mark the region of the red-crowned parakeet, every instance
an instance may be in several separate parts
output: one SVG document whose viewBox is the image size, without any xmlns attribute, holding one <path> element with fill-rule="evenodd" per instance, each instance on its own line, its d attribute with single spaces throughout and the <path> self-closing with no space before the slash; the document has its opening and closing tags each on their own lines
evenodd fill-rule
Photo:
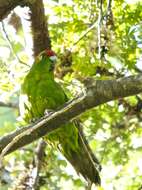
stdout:
<svg viewBox="0 0 142 190">
<path fill-rule="evenodd" d="M 46 49 L 37 56 L 30 70 L 26 76 L 23 83 L 21 88 L 21 92 L 20 111 L 22 116 L 26 122 L 30 122 L 32 119 L 36 119 L 42 117 L 47 109 L 51 110 L 55 110 L 66 103 L 68 99 L 64 91 L 60 85 L 54 80 L 54 68 L 56 56 L 52 50 Z M 47 142 L 50 142 L 58 148 L 65 157 L 72 165 L 74 167 L 78 174 L 82 174 L 82 175 L 86 180 L 96 184 L 100 186 L 101 181 L 99 175 L 100 165 L 97 159 L 91 150 L 83 134 L 82 128 L 79 122 L 75 121 L 76 122 L 70 122 L 49 134 L 45 138 Z"/>
</svg>

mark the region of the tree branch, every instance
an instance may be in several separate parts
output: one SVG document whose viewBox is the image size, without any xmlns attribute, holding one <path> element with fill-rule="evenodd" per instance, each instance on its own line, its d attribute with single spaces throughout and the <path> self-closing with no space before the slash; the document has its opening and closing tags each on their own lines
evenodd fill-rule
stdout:
<svg viewBox="0 0 142 190">
<path fill-rule="evenodd" d="M 128 96 L 135 95 L 142 92 L 142 76 L 140 73 L 140 75 L 121 78 L 116 80 L 104 80 L 106 81 L 99 80 L 95 80 L 91 78 L 86 80 L 85 82 L 86 88 L 86 92 L 84 95 L 83 93 L 77 98 L 68 103 L 62 109 L 58 110 L 54 113 L 49 116 L 45 116 L 39 120 L 36 124 L 21 128 L 1 138 L 0 139 L 0 152 L 16 137 L 20 134 L 21 137 L 19 138 L 7 152 L 8 153 L 18 149 L 19 148 L 34 141 L 43 136 L 47 135 L 47 134 L 63 125 L 89 109 L 112 100 L 123 98 Z"/>
<path fill-rule="evenodd" d="M 39 141 L 35 154 L 34 158 L 33 169 L 37 172 L 33 172 L 34 174 L 32 178 L 33 178 L 33 186 L 35 190 L 39 190 L 40 188 L 39 180 L 40 178 L 39 174 L 42 167 L 42 163 L 44 162 L 45 156 L 45 151 L 46 145 L 47 145 L 45 141 L 41 140 L 42 141 Z"/>
<path fill-rule="evenodd" d="M 0 0 L 0 21 L 1 21 L 5 18 L 6 18 L 9 13 L 17 6 L 19 5 L 21 6 L 25 6 L 33 3 L 37 0 Z"/>
<path fill-rule="evenodd" d="M 49 35 L 48 28 L 47 19 L 44 12 L 44 8 L 43 1 L 41 0 L 10 0 L 4 1 L 6 0 L 0 0 L 0 21 L 1 21 L 17 6 L 27 6 L 29 7 L 31 12 L 30 15 L 31 23 L 32 27 L 33 43 L 34 52 L 34 56 L 36 56 L 43 50 L 47 48 L 51 49 L 51 43 Z"/>
<path fill-rule="evenodd" d="M 17 109 L 18 108 L 18 104 L 10 102 L 7 103 L 3 102 L 0 101 L 0 107 L 14 108 Z"/>
<path fill-rule="evenodd" d="M 35 3 L 31 4 L 29 7 L 31 11 L 30 16 L 32 28 L 33 41 L 34 55 L 35 56 L 37 56 L 39 53 L 47 48 L 51 49 L 51 43 L 49 35 L 48 28 L 47 19 L 44 12 L 44 8 L 43 1 L 41 0 L 36 0 Z"/>
</svg>

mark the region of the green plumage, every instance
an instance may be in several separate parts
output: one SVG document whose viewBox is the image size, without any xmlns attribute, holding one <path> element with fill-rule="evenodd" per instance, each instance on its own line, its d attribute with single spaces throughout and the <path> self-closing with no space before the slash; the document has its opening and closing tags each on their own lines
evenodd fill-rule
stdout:
<svg viewBox="0 0 142 190">
<path fill-rule="evenodd" d="M 53 68 L 54 70 L 54 62 L 50 58 L 52 57 L 47 54 L 48 50 L 44 50 L 37 58 L 32 67 L 27 75 L 21 88 L 20 109 L 21 114 L 23 118 L 26 122 L 30 122 L 33 119 L 39 118 L 45 114 L 45 110 L 55 110 L 67 102 L 68 98 L 59 84 L 55 82 L 54 77 Z M 100 184 L 100 179 L 97 167 L 100 167 L 99 163 L 97 159 L 93 154 L 83 134 L 80 124 L 76 120 L 76 122 L 69 123 L 63 126 L 46 136 L 46 141 L 51 143 L 57 147 L 58 144 L 59 151 L 60 150 L 70 163 L 71 163 L 78 173 L 82 174 L 86 180 L 96 184 Z"/>
</svg>

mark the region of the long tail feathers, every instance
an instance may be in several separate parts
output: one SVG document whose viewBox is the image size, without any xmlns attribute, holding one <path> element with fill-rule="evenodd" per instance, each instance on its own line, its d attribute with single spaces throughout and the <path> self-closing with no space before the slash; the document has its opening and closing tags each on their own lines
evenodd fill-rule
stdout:
<svg viewBox="0 0 142 190">
<path fill-rule="evenodd" d="M 78 173 L 82 175 L 86 180 L 96 184 L 96 185 L 100 185 L 101 184 L 101 180 L 99 174 L 100 169 L 101 171 L 101 166 L 98 160 L 91 150 L 85 137 L 83 133 L 82 128 L 79 122 L 77 121 L 75 121 L 75 125 L 77 126 L 79 133 L 78 138 L 79 150 L 80 151 L 76 152 L 72 150 L 71 151 L 70 157 L 66 155 L 66 157 L 71 164 L 73 165 L 77 172 Z"/>
</svg>

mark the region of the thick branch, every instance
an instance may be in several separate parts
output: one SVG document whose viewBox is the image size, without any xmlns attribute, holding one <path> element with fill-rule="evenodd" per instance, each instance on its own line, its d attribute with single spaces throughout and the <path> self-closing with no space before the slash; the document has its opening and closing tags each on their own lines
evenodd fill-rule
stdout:
<svg viewBox="0 0 142 190">
<path fill-rule="evenodd" d="M 51 49 L 51 44 L 49 36 L 47 21 L 47 18 L 45 17 L 43 1 L 41 0 L 35 0 L 37 1 L 29 6 L 31 11 L 30 16 L 32 28 L 33 41 L 34 55 L 35 56 L 37 56 L 39 53 L 47 48 Z"/>
<path fill-rule="evenodd" d="M 62 125 L 73 119 L 82 113 L 89 109 L 109 101 L 137 94 L 142 92 L 142 75 L 138 75 L 136 76 L 132 76 L 119 79 L 115 80 L 104 80 L 106 81 L 96 80 L 90 79 L 86 81 L 87 87 L 86 94 L 81 94 L 80 96 L 69 103 L 62 109 L 54 113 L 49 116 L 44 116 L 40 121 L 33 125 L 19 129 L 15 131 L 10 134 L 5 136 L 0 139 L 0 152 L 2 151 L 4 147 L 8 144 L 18 135 L 27 132 L 25 135 L 10 148 L 9 152 L 11 152 L 25 145 L 30 143 L 43 136 L 58 128 Z"/>
<path fill-rule="evenodd" d="M 31 21 L 32 29 L 33 40 L 34 56 L 36 56 L 43 50 L 47 48 L 51 49 L 51 44 L 49 36 L 48 28 L 47 23 L 47 18 L 45 17 L 43 1 L 41 0 L 4 0 L 0 0 L 0 21 L 1 21 L 17 6 L 29 6 L 30 10 L 31 10 L 30 17 Z"/>
<path fill-rule="evenodd" d="M 23 6 L 34 3 L 36 0 L 0 0 L 0 21 L 2 21 L 6 16 L 7 18 L 7 16 L 15 7 L 19 5 L 22 6 Z"/>
</svg>

